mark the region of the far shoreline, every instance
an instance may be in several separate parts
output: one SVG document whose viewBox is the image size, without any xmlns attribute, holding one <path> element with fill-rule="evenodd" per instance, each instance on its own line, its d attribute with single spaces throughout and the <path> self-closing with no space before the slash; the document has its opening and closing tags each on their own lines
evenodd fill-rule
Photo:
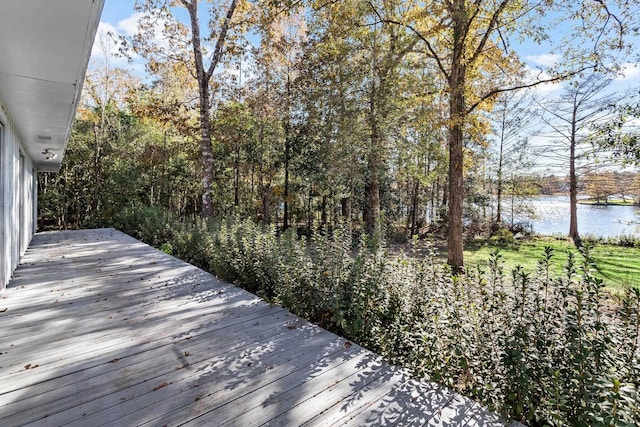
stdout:
<svg viewBox="0 0 640 427">
<path fill-rule="evenodd" d="M 604 202 L 601 200 L 589 198 L 590 199 L 578 199 L 576 203 L 584 205 L 601 206 L 636 206 L 635 202 L 631 200 L 614 199 L 608 200 Z"/>
</svg>

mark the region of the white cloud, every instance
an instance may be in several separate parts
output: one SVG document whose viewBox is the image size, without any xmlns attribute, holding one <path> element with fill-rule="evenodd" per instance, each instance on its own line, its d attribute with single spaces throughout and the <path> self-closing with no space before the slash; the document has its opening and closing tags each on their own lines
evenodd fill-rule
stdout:
<svg viewBox="0 0 640 427">
<path fill-rule="evenodd" d="M 105 22 L 100 22 L 97 31 L 92 50 L 92 58 L 103 60 L 108 56 L 112 57 L 118 50 L 120 46 L 120 43 L 118 39 L 119 32 L 112 24 Z"/>
<path fill-rule="evenodd" d="M 533 93 L 542 97 L 547 97 L 556 93 L 562 90 L 562 85 L 559 83 L 554 83 L 551 82 L 547 83 L 541 83 L 537 85 L 532 87 Z M 547 73 L 536 70 L 526 66 L 526 71 L 528 79 L 531 83 L 542 80 L 549 79 L 550 75 Z"/>
<path fill-rule="evenodd" d="M 119 37 L 123 34 L 113 24 L 106 22 L 100 22 L 98 28 L 92 49 L 90 67 L 94 68 L 99 67 L 103 67 L 108 62 L 110 67 L 115 67 L 128 70 L 140 76 L 144 74 L 144 64 L 141 57 L 130 52 L 131 60 L 121 54 L 122 42 Z"/>
<path fill-rule="evenodd" d="M 128 17 L 118 22 L 116 26 L 120 34 L 129 37 L 136 35 L 140 30 L 140 26 L 139 22 L 142 17 L 143 19 L 144 14 L 140 12 L 136 12 Z M 171 51 L 172 47 L 169 39 L 164 36 L 165 25 L 168 23 L 164 18 L 157 18 L 154 23 L 153 28 L 154 37 L 151 41 L 152 43 L 166 51 Z"/>
<path fill-rule="evenodd" d="M 561 58 L 561 56 L 557 54 L 548 53 L 545 54 L 525 56 L 525 60 L 539 66 L 550 67 L 555 65 Z"/>
<path fill-rule="evenodd" d="M 127 36 L 131 36 L 135 35 L 138 31 L 139 25 L 138 21 L 142 16 L 142 12 L 137 12 L 124 19 L 123 19 L 117 23 L 117 27 L 120 32 Z"/>
<path fill-rule="evenodd" d="M 102 21 L 99 24 L 93 46 L 91 59 L 93 66 L 106 63 L 107 57 L 111 66 L 126 69 L 140 76 L 144 76 L 145 72 L 145 64 L 142 57 L 129 49 L 127 51 L 128 58 L 123 56 L 121 52 L 123 44 L 119 37 L 131 37 L 137 33 L 139 28 L 138 21 L 143 14 L 136 12 L 114 24 Z M 169 44 L 167 40 L 162 37 L 162 30 L 164 26 L 164 22 L 157 22 L 154 42 L 164 48 L 168 48 Z"/>
<path fill-rule="evenodd" d="M 628 63 L 623 63 L 621 73 L 614 79 L 618 81 L 623 81 L 636 80 L 640 78 L 640 68 L 636 64 Z"/>
</svg>

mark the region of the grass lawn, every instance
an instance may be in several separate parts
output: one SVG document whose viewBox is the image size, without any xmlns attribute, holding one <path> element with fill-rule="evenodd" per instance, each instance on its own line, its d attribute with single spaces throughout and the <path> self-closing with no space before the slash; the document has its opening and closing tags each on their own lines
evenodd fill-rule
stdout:
<svg viewBox="0 0 640 427">
<path fill-rule="evenodd" d="M 554 248 L 554 257 L 552 261 L 552 268 L 555 273 L 562 275 L 567 258 L 566 250 L 570 250 L 575 253 L 579 263 L 584 259 L 571 241 L 550 237 L 537 237 L 510 244 L 501 244 L 490 241 L 479 241 L 466 244 L 465 261 L 470 268 L 477 265 L 486 265 L 490 254 L 497 248 L 499 249 L 507 271 L 519 264 L 528 272 L 535 273 L 538 262 L 543 256 L 545 246 Z M 604 279 L 606 286 L 615 292 L 629 286 L 640 288 L 640 249 L 601 244 L 594 244 L 591 250 L 592 257 L 595 263 L 595 275 Z"/>
</svg>

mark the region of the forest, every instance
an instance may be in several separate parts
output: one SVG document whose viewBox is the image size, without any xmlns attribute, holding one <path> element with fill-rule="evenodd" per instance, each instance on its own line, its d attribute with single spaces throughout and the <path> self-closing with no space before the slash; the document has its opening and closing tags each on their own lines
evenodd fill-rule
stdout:
<svg viewBox="0 0 640 427">
<path fill-rule="evenodd" d="M 183 217 L 223 217 L 234 214 L 287 228 L 311 229 L 344 221 L 361 232 L 413 235 L 432 229 L 446 233 L 451 265 L 462 266 L 463 224 L 501 223 L 501 198 L 529 195 L 542 185 L 532 167 L 539 159 L 556 160 L 571 179 L 572 197 L 578 192 L 578 176 L 593 171 L 598 152 L 616 146 L 622 160 L 634 159 L 634 139 L 618 132 L 637 111 L 634 94 L 623 97 L 605 90 L 620 69 L 619 57 L 638 56 L 633 47 L 632 8 L 608 8 L 596 2 L 571 9 L 571 3 L 526 8 L 507 1 L 497 5 L 459 5 L 460 11 L 399 1 L 290 4 L 237 2 L 203 10 L 177 3 L 141 1 L 139 33 L 123 41 L 110 34 L 100 34 L 98 44 L 105 54 L 139 55 L 146 60 L 147 78 L 111 66 L 109 59 L 94 63 L 88 75 L 83 100 L 61 174 L 42 178 L 41 193 L 45 202 L 43 225 L 63 227 L 106 218 L 128 205 L 161 206 Z M 567 37 L 584 41 L 585 52 L 574 49 L 548 70 L 532 71 L 518 58 L 513 46 L 523 39 L 550 37 L 535 22 L 552 22 L 572 17 L 577 27 Z M 562 94 L 550 100 L 536 99 L 531 87 L 569 80 Z M 185 7 L 196 23 L 207 22 L 206 35 L 173 15 Z M 430 29 L 438 11 L 441 15 L 438 31 Z M 468 33 L 457 47 L 458 30 Z M 533 141 L 545 135 L 548 147 Z M 456 30 L 455 13 L 459 13 L 462 27 Z M 170 46 L 156 42 L 169 39 Z"/>
<path fill-rule="evenodd" d="M 638 87 L 620 93 L 615 83 L 639 61 L 640 3 L 635 1 L 393 0 L 136 0 L 137 32 L 133 34 L 98 33 L 96 44 L 102 55 L 91 64 L 60 172 L 39 174 L 39 229 L 114 226 L 381 353 L 391 361 L 462 392 L 506 416 L 533 425 L 636 425 L 640 420 L 640 291 L 632 287 L 612 295 L 592 272 L 593 261 L 578 231 L 575 206 L 580 193 L 606 204 L 611 197 L 640 201 L 638 128 L 640 104 Z M 567 235 L 576 246 L 564 258 L 559 276 L 551 266 L 558 255 L 550 247 L 541 252 L 536 274 L 518 267 L 506 273 L 499 252 L 492 253 L 485 269 L 465 269 L 464 249 L 469 238 L 517 233 L 507 207 L 536 194 L 568 193 L 571 222 Z M 524 57 L 530 45 L 544 46 L 552 53 L 534 63 Z M 144 73 L 112 65 L 115 57 L 144 62 Z"/>
</svg>

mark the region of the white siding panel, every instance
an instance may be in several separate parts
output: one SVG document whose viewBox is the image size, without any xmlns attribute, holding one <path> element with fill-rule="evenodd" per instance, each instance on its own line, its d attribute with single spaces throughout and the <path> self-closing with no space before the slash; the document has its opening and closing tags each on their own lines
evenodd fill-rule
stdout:
<svg viewBox="0 0 640 427">
<path fill-rule="evenodd" d="M 0 241 L 0 292 L 4 289 L 19 262 L 20 258 L 25 252 L 33 236 L 35 228 L 36 196 L 35 188 L 37 184 L 33 162 L 22 146 L 15 128 L 0 99 L 0 125 L 2 129 L 0 139 Z"/>
</svg>

